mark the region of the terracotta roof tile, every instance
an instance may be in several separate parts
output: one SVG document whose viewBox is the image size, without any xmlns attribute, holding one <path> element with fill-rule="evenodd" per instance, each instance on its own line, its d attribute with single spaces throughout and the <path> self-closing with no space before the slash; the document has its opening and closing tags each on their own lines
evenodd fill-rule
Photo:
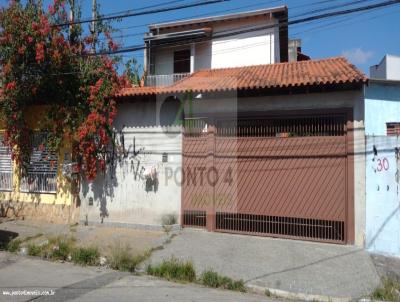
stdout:
<svg viewBox="0 0 400 302">
<path fill-rule="evenodd" d="M 195 72 L 190 76 L 170 86 L 162 87 L 140 87 L 126 88 L 118 94 L 118 97 L 149 95 L 175 93 L 182 93 L 187 91 L 200 92 L 213 92 L 233 90 L 241 90 L 282 88 L 306 86 L 316 86 L 336 84 L 363 83 L 367 81 L 367 77 L 353 65 L 348 62 L 344 57 L 336 57 L 320 60 L 315 60 L 287 63 L 282 63 L 231 68 L 202 70 Z"/>
</svg>

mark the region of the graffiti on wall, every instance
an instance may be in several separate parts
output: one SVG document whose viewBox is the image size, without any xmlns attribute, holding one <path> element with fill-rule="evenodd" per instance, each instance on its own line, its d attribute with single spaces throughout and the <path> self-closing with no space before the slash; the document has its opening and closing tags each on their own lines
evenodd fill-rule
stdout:
<svg viewBox="0 0 400 302">
<path fill-rule="evenodd" d="M 130 176 L 131 174 L 134 181 L 141 182 L 146 192 L 157 192 L 159 184 L 158 174 L 160 163 L 148 165 L 143 164 L 144 162 L 148 162 L 152 152 L 147 152 L 144 147 L 138 147 L 136 141 L 135 135 L 130 142 L 126 141 L 124 130 L 124 125 L 120 131 L 115 131 L 113 135 L 113 142 L 105 155 L 106 159 L 107 169 L 110 174 L 111 180 L 116 178 L 116 166 L 128 168 Z"/>
</svg>

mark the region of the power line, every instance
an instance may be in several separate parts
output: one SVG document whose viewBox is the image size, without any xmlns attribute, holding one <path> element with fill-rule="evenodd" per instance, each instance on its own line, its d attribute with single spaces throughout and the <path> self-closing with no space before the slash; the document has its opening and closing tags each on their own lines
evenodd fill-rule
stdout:
<svg viewBox="0 0 400 302">
<path fill-rule="evenodd" d="M 292 17 L 299 17 L 312 14 L 320 13 L 326 11 L 335 9 L 339 6 L 341 7 L 354 6 L 354 5 L 366 2 L 376 1 L 374 0 L 355 0 L 357 1 L 352 1 L 344 3 L 339 4 L 332 6 L 320 8 L 305 12 L 302 13 L 294 16 Z"/>
<path fill-rule="evenodd" d="M 168 22 L 172 22 L 186 20 L 199 17 L 214 15 L 219 13 L 223 13 L 240 10 L 253 7 L 257 7 L 260 6 L 260 3 L 256 3 L 258 4 L 247 5 L 238 7 L 235 8 L 222 10 L 200 14 L 192 15 L 183 18 L 175 19 L 171 19 L 162 21 L 162 23 Z M 116 28 L 116 32 L 121 34 L 117 36 L 113 36 L 114 39 L 124 38 L 129 37 L 133 37 L 143 35 L 147 33 L 148 32 L 135 32 L 127 34 L 124 34 L 120 32 L 123 30 L 144 27 L 153 24 L 153 22 L 151 23 L 145 23 L 137 25 L 132 26 L 122 27 Z M 263 0 L 259 2 L 264 2 L 261 5 L 270 4 L 278 2 L 280 2 L 283 0 L 269 0 L 267 1 Z M 104 40 L 106 39 L 101 39 Z"/>
<path fill-rule="evenodd" d="M 101 17 L 105 17 L 118 15 L 123 14 L 130 13 L 135 11 L 136 12 L 141 11 L 147 9 L 153 8 L 160 7 L 176 3 L 187 1 L 188 0 L 173 0 L 175 1 L 171 1 L 160 3 L 161 4 L 150 5 L 142 7 L 136 8 L 138 9 L 133 9 L 121 11 L 105 14 L 101 14 Z"/>
<path fill-rule="evenodd" d="M 296 36 L 300 34 L 308 32 L 312 32 L 320 30 L 324 28 L 331 29 L 341 27 L 352 24 L 355 24 L 361 21 L 366 20 L 368 21 L 380 18 L 389 15 L 396 14 L 400 12 L 400 10 L 395 10 L 397 11 L 392 11 L 381 14 L 374 16 L 351 22 L 347 22 L 353 18 L 348 17 L 343 19 L 338 22 L 332 22 L 314 27 L 301 31 L 295 33 L 292 35 Z"/>
<path fill-rule="evenodd" d="M 87 23 L 103 21 L 109 20 L 120 19 L 130 17 L 140 16 L 172 11 L 189 8 L 203 6 L 231 1 L 229 0 L 209 0 L 207 1 L 203 1 L 182 5 L 168 7 L 140 12 L 131 13 L 118 15 L 105 17 L 101 17 L 93 19 L 79 20 L 72 22 L 60 23 L 52 25 L 54 27 L 60 27 Z"/>
<path fill-rule="evenodd" d="M 293 17 L 298 17 L 306 15 L 314 14 L 316 12 L 320 12 L 332 10 L 334 8 L 336 8 L 336 6 L 332 6 L 330 7 L 322 8 L 317 10 L 313 10 L 308 12 L 305 12 L 295 16 Z M 138 36 L 146 34 L 146 32 L 139 32 L 135 33 L 135 32 L 131 34 L 125 34 L 127 35 L 122 34 L 118 36 L 114 36 L 113 38 L 117 39 L 121 38 L 132 37 Z M 353 5 L 365 2 L 373 1 L 375 0 L 358 0 L 356 1 L 348 1 L 350 2 L 340 4 L 341 7 L 349 6 L 353 6 Z M 254 28 L 254 25 L 250 25 L 248 26 L 243 26 L 239 29 Z M 226 30 L 219 31 L 219 33 L 225 32 L 229 32 L 235 29 L 228 29 Z M 277 1 L 271 1 L 273 2 L 277 2 L 281 0 L 275 0 Z M 336 0 L 329 0 L 332 1 L 338 1 Z M 320 1 L 323 2 L 327 2 L 325 1 Z"/>
<path fill-rule="evenodd" d="M 338 16 L 346 15 L 358 12 L 361 12 L 388 6 L 399 4 L 400 0 L 390 0 L 381 3 L 370 5 L 349 9 L 331 12 L 319 15 L 312 16 L 290 21 L 284 22 L 281 24 L 275 24 L 247 29 L 225 33 L 220 35 L 215 35 L 211 37 L 190 40 L 179 43 L 174 42 L 162 44 L 162 47 L 169 46 L 177 46 L 200 43 L 211 40 L 233 36 L 251 32 L 264 30 L 273 28 L 278 27 L 293 25 L 310 22 L 316 20 L 325 19 Z M 107 51 L 95 54 L 96 55 L 105 55 L 122 53 L 127 52 L 132 52 L 154 47 L 155 46 L 133 45 L 114 51 Z"/>
<path fill-rule="evenodd" d="M 297 20 L 289 21 L 285 24 L 299 24 L 305 20 L 309 23 L 311 17 L 315 20 L 322 19 L 339 15 L 345 15 L 357 12 L 361 12 L 370 10 L 378 8 L 383 8 L 392 5 L 399 4 L 400 0 L 394 1 L 387 1 L 379 4 L 360 7 L 355 9 L 338 11 L 325 14 L 317 16 L 314 16 Z M 87 54 L 90 55 L 117 55 L 121 53 L 131 52 L 143 50 L 147 47 L 142 45 L 136 45 L 138 46 L 133 46 L 125 48 L 112 52 L 105 52 L 93 54 Z M 60 73 L 56 73 L 51 75 L 74 74 L 79 74 L 81 71 L 74 71 L 76 72 Z M 183 45 L 195 43 L 203 43 L 204 39 L 203 41 L 180 43 L 179 45 Z M 233 32 L 223 36 L 237 35 L 237 32 Z M 272 26 L 265 26 L 261 28 L 272 28 L 278 25 L 274 25 Z M 178 45 L 174 43 L 167 43 L 163 46 L 172 45 Z M 251 31 L 258 30 L 259 32 L 260 28 L 256 28 Z M 206 39 L 209 40 L 216 38 L 214 37 Z M 328 24 L 332 25 L 333 23 Z M 245 31 L 249 32 L 250 30 Z"/>
<path fill-rule="evenodd" d="M 170 22 L 180 21 L 189 19 L 194 18 L 213 15 L 220 13 L 222 13 L 240 10 L 242 9 L 256 7 L 260 6 L 260 3 L 256 3 L 258 4 L 247 5 L 234 8 L 215 11 L 211 13 L 210 12 L 201 14 L 197 14 L 184 17 L 185 18 L 174 19 L 170 19 L 162 21 L 161 22 L 161 23 Z M 117 30 L 122 30 L 136 28 L 143 27 L 153 24 L 151 23 L 144 23 L 138 25 L 123 27 L 117 28 Z M 270 0 L 266 1 L 264 0 L 259 1 L 262 2 L 267 2 L 264 4 L 270 4 L 280 2 L 283 0 Z"/>
</svg>

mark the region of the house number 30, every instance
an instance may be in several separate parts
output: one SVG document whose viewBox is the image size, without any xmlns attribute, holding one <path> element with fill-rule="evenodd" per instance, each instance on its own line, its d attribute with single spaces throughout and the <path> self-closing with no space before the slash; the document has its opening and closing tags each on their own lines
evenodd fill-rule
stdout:
<svg viewBox="0 0 400 302">
<path fill-rule="evenodd" d="M 378 172 L 387 171 L 389 170 L 389 162 L 387 158 L 385 157 L 383 158 L 379 158 L 377 161 L 377 170 Z"/>
</svg>

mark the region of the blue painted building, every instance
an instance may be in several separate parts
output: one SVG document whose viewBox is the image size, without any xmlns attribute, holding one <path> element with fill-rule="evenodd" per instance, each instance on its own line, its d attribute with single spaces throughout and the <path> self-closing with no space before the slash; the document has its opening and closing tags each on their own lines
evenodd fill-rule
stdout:
<svg viewBox="0 0 400 302">
<path fill-rule="evenodd" d="M 366 243 L 366 247 L 370 252 L 400 257 L 400 200 L 399 195 L 400 187 L 400 69 L 400 57 L 386 55 L 379 64 L 370 68 L 371 78 L 365 89 L 365 123 L 366 145 Z"/>
</svg>

